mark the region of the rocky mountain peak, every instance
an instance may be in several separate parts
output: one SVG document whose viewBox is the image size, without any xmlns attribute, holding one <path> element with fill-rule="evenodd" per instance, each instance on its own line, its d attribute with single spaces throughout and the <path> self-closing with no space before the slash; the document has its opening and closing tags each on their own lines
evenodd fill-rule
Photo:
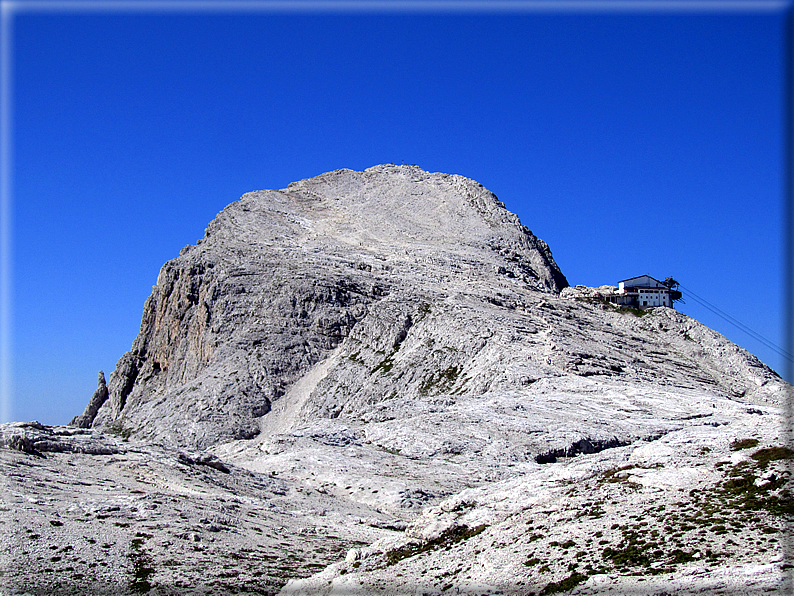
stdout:
<svg viewBox="0 0 794 596">
<path fill-rule="evenodd" d="M 372 167 L 362 172 L 344 169 L 293 183 L 279 191 L 261 191 L 248 193 L 225 209 L 209 226 L 205 238 L 199 243 L 218 242 L 227 245 L 236 238 L 269 249 L 275 243 L 284 248 L 300 246 L 304 251 L 341 251 L 386 259 L 398 259 L 407 255 L 427 257 L 439 252 L 453 259 L 458 253 L 462 261 L 473 259 L 483 266 L 498 265 L 506 258 L 513 264 L 514 274 L 537 288 L 558 292 L 568 284 L 552 257 L 547 244 L 534 236 L 492 193 L 474 181 L 461 176 L 426 172 L 415 166 L 399 166 L 391 164 Z"/>
<path fill-rule="evenodd" d="M 97 399 L 76 422 L 204 446 L 223 440 L 256 436 L 260 429 L 260 419 L 301 375 L 339 346 L 363 320 L 380 321 L 384 334 L 400 338 L 417 315 L 418 306 L 464 292 L 491 292 L 495 286 L 524 291 L 557 292 L 568 285 L 545 242 L 535 237 L 488 189 L 462 176 L 426 172 L 415 166 L 379 165 L 364 171 L 340 170 L 290 184 L 286 189 L 250 192 L 228 206 L 209 225 L 203 238 L 163 266 L 152 294 L 145 304 L 140 334 L 118 364 L 108 384 L 108 399 L 97 408 Z"/>
</svg>

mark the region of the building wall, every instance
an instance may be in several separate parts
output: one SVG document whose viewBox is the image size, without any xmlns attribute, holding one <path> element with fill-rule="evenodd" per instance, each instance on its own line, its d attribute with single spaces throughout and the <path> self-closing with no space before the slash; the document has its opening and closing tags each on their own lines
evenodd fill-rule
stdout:
<svg viewBox="0 0 794 596">
<path fill-rule="evenodd" d="M 671 307 L 672 303 L 669 292 L 666 288 L 663 290 L 656 288 L 642 289 L 644 288 L 638 288 L 639 293 L 638 302 L 640 307 L 645 306 L 666 306 Z"/>
</svg>

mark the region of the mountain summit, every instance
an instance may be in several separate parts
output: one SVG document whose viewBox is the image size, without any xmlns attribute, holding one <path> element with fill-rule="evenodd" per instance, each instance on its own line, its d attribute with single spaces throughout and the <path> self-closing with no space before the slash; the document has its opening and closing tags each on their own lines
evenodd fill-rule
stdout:
<svg viewBox="0 0 794 596">
<path fill-rule="evenodd" d="M 384 331 L 396 337 L 410 328 L 420 306 L 458 294 L 501 287 L 555 293 L 568 285 L 545 242 L 535 237 L 494 195 L 479 184 L 461 176 L 426 172 L 415 166 L 380 165 L 361 172 L 340 170 L 291 184 L 286 189 L 250 192 L 223 210 L 208 226 L 205 236 L 163 267 L 145 307 L 140 333 L 111 376 L 105 398 L 95 398 L 73 425 L 116 429 L 201 447 L 233 438 L 250 438 L 259 433 L 260 419 L 299 377 L 341 344 L 357 324 L 384 326 Z M 398 323 L 390 320 L 395 309 L 400 310 Z"/>
</svg>

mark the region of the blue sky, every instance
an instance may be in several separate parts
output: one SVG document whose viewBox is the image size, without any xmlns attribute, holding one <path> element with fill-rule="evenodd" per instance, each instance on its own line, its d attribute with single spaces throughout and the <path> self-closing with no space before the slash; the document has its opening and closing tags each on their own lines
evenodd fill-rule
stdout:
<svg viewBox="0 0 794 596">
<path fill-rule="evenodd" d="M 477 10 L 399 11 L 346 8 L 340 11 L 248 10 L 244 12 L 27 10 L 19 1 L 13 15 L 11 240 L 10 419 L 65 423 L 83 409 L 95 387 L 98 369 L 109 375 L 138 332 L 142 308 L 163 263 L 200 238 L 214 215 L 246 191 L 285 187 L 289 182 L 343 167 L 360 170 L 381 163 L 404 163 L 474 178 L 499 196 L 537 236 L 546 240 L 570 284 L 599 285 L 646 273 L 661 279 L 669 275 L 775 343 L 783 346 L 782 179 L 782 9 L 685 11 L 654 10 Z M 744 346 L 782 374 L 784 359 L 690 300 L 678 308 Z"/>
</svg>

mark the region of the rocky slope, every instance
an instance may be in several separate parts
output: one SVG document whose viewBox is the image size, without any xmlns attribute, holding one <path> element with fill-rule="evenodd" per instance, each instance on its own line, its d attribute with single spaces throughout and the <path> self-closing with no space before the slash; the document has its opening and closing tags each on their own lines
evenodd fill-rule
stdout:
<svg viewBox="0 0 794 596">
<path fill-rule="evenodd" d="M 790 480 L 793 451 L 783 446 L 790 430 L 773 407 L 747 408 L 724 398 L 714 400 L 714 411 L 708 419 L 693 419 L 661 437 L 525 469 L 510 478 L 459 492 L 426 509 L 401 535 L 385 537 L 366 547 L 350 549 L 346 557 L 312 578 L 292 580 L 281 593 L 285 596 L 328 594 L 444 595 L 449 594 L 549 594 L 556 593 L 633 595 L 638 594 L 788 594 L 792 592 L 790 527 L 792 500 L 785 487 Z"/>
<path fill-rule="evenodd" d="M 784 423 L 789 386 L 748 352 L 673 309 L 622 310 L 593 299 L 599 292 L 568 287 L 548 248 L 478 183 L 412 166 L 377 166 L 360 173 L 345 169 L 295 183 L 279 191 L 251 192 L 222 211 L 196 244 L 165 265 L 145 305 L 140 334 L 71 428 L 8 425 L 0 433 L 6 471 L 5 587 L 20 585 L 32 593 L 661 593 L 668 582 L 675 592 L 785 591 L 784 527 L 791 515 L 788 427 Z"/>
<path fill-rule="evenodd" d="M 0 594 L 70 595 L 169 594 L 274 594 L 290 578 L 308 575 L 341 558 L 349 548 L 362 545 L 395 532 L 387 530 L 393 520 L 366 507 L 342 506 L 329 495 L 311 491 L 271 474 L 257 474 L 226 464 L 208 455 L 170 449 L 71 427 L 48 427 L 35 423 L 0 424 L 0 465 L 3 471 L 0 495 Z"/>
<path fill-rule="evenodd" d="M 208 227 L 204 238 L 164 266 L 145 306 L 140 333 L 129 352 L 122 357 L 108 382 L 109 397 L 94 414 L 91 407 L 75 423 L 83 427 L 112 428 L 181 445 L 205 447 L 226 439 L 247 439 L 258 435 L 260 419 L 311 366 L 323 360 L 363 321 L 388 334 L 393 347 L 410 327 L 421 305 L 443 293 L 489 285 L 493 279 L 503 278 L 539 291 L 558 291 L 567 285 L 546 244 L 532 235 L 487 189 L 463 177 L 427 173 L 415 167 L 380 166 L 361 172 L 342 170 L 292 184 L 284 190 L 249 193 L 225 208 Z"/>
</svg>

